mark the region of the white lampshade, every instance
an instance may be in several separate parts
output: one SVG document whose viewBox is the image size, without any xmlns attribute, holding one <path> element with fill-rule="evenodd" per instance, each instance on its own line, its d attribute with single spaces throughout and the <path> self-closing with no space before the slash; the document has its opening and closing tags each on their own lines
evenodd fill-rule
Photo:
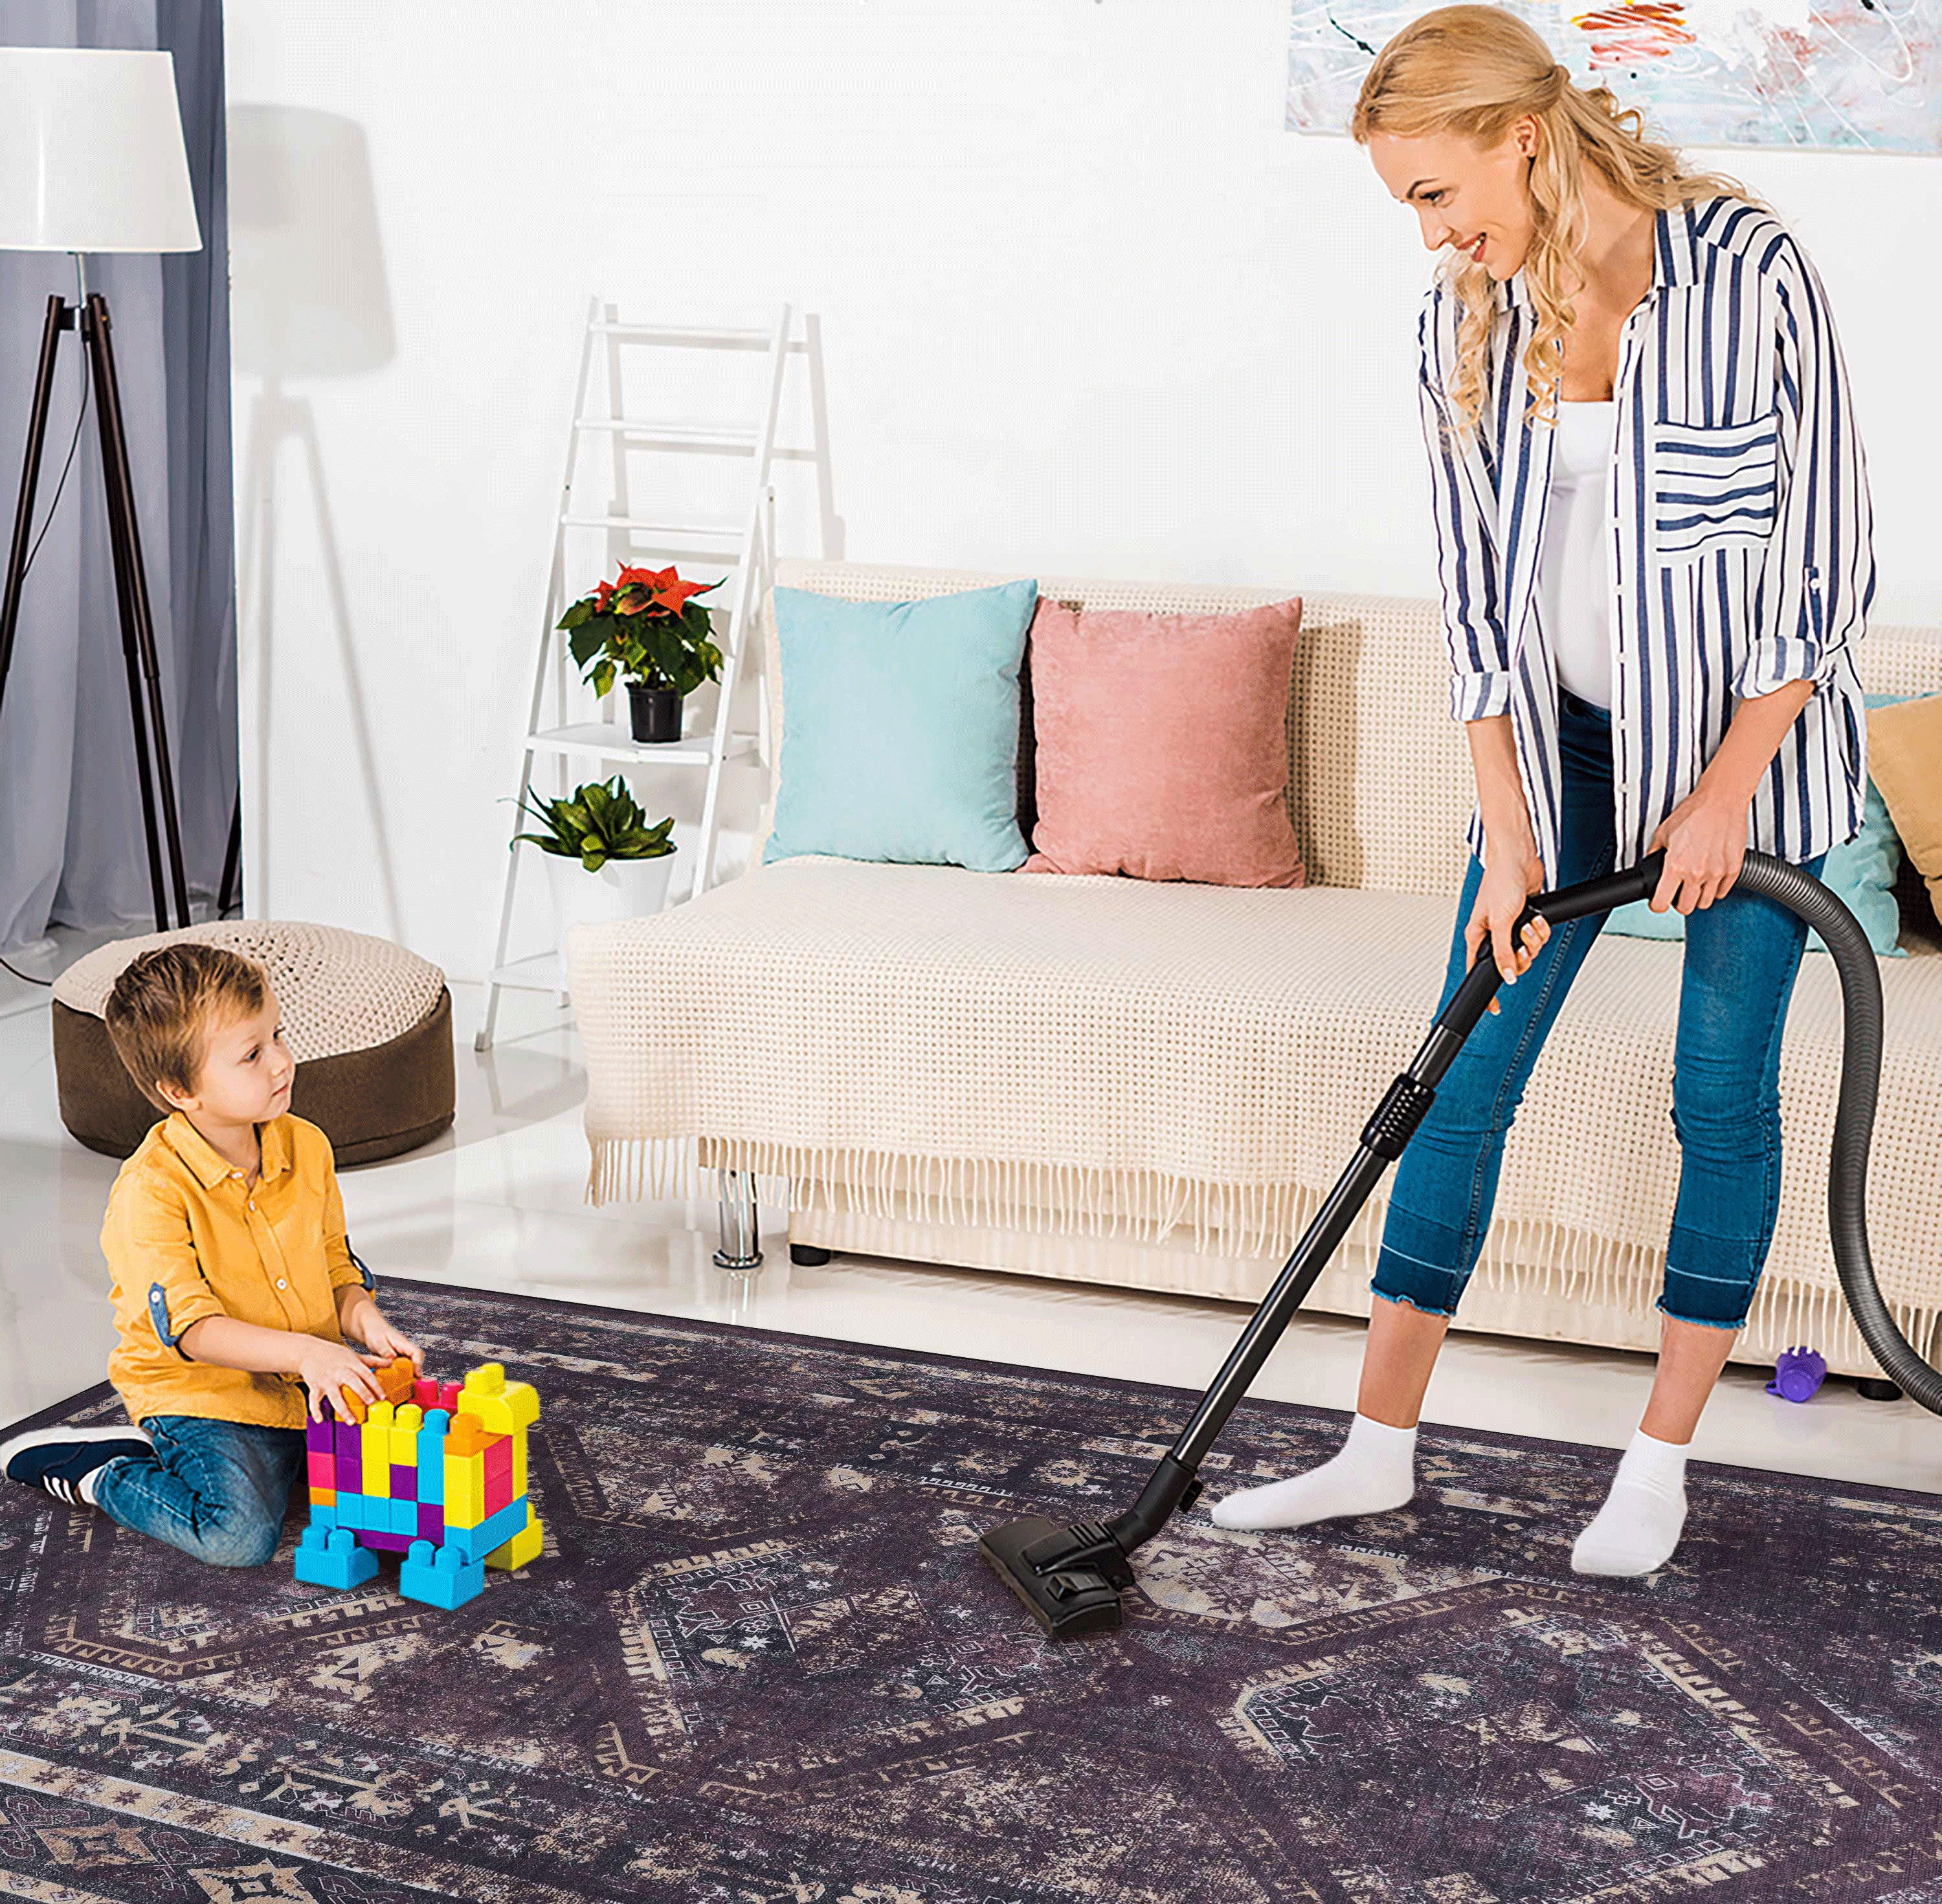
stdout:
<svg viewBox="0 0 1942 1904">
<path fill-rule="evenodd" d="M 0 249 L 96 253 L 194 251 L 201 247 L 179 115 L 171 54 L 159 51 L 0 47 Z"/>
</svg>

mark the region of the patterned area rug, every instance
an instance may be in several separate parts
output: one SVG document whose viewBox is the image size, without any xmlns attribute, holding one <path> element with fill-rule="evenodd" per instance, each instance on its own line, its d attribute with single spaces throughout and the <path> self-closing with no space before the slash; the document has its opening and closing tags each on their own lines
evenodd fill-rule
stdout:
<svg viewBox="0 0 1942 1904">
<path fill-rule="evenodd" d="M 1426 1431 L 1423 1488 L 1410 1510 L 1299 1535 L 1224 1533 L 1196 1511 L 1144 1551 L 1129 1625 L 1120 1633 L 1053 1646 L 976 1555 L 979 1532 L 1023 1510 L 1091 1516 L 1127 1502 L 1187 1399 L 1178 1391 L 390 1281 L 388 1303 L 444 1371 L 498 1358 L 541 1389 L 532 1482 L 547 1533 L 544 1557 L 452 1614 L 398 1598 L 394 1564 L 348 1594 L 296 1584 L 286 1546 L 267 1569 L 225 1574 L 14 1487 L 0 1501 L 0 1893 L 75 1904 L 381 1904 L 422 1899 L 715 1900 L 733 1904 L 1265 1904 L 1265 1900 L 1862 1899 L 1942 1904 L 1942 1499 L 1713 1468 L 1695 1470 L 1689 1531 L 1674 1566 L 1647 1581 L 1591 1585 L 1569 1572 L 1569 1543 L 1603 1492 L 1611 1455 L 1500 1435 Z M 1213 1489 L 1309 1463 L 1334 1446 L 1342 1420 L 1317 1410 L 1248 1404 L 1208 1471 Z M 50 1418 L 115 1419 L 112 1396 L 96 1391 Z"/>
</svg>

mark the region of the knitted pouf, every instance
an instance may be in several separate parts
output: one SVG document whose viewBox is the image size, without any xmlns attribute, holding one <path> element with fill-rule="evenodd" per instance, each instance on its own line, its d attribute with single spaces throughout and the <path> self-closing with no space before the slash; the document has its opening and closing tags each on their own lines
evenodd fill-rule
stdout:
<svg viewBox="0 0 1942 1904">
<path fill-rule="evenodd" d="M 455 1096 L 450 997 L 440 969 L 401 947 L 373 936 L 311 923 L 235 920 L 115 941 L 82 957 L 64 972 L 53 987 L 54 1045 L 60 1114 L 69 1131 L 87 1147 L 112 1156 L 127 1157 L 162 1115 L 136 1088 L 109 1041 L 103 1013 L 120 972 L 139 954 L 182 939 L 225 946 L 262 963 L 279 1001 L 287 1044 L 298 1065 L 290 1110 L 323 1128 L 341 1165 L 394 1156 L 427 1142 L 452 1122 Z"/>
</svg>

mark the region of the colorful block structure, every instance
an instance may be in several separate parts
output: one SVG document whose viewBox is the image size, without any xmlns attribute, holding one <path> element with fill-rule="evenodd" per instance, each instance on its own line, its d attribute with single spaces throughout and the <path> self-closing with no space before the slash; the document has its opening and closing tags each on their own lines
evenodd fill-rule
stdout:
<svg viewBox="0 0 1942 1904">
<path fill-rule="evenodd" d="M 346 1395 L 354 1419 L 340 1419 L 326 1402 L 326 1419 L 308 1424 L 311 1520 L 295 1557 L 296 1578 L 312 1584 L 348 1589 L 375 1576 L 378 1550 L 400 1554 L 400 1593 L 449 1610 L 482 1591 L 485 1566 L 516 1569 L 538 1555 L 544 1531 L 527 1498 L 527 1431 L 540 1412 L 537 1392 L 526 1382 L 507 1382 L 502 1365 L 490 1362 L 473 1370 L 463 1383 L 417 1378 L 410 1358 L 400 1357 L 373 1372 L 385 1400 L 373 1406 Z"/>
</svg>

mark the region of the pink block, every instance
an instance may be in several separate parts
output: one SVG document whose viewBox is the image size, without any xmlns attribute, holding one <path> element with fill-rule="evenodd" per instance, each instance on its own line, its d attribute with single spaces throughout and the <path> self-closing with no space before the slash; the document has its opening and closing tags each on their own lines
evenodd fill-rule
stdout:
<svg viewBox="0 0 1942 1904">
<path fill-rule="evenodd" d="M 312 1486 L 335 1490 L 338 1484 L 337 1462 L 333 1454 L 312 1451 L 308 1456 L 308 1481 Z"/>
<path fill-rule="evenodd" d="M 488 1471 L 484 1477 L 482 1505 L 486 1518 L 510 1505 L 513 1497 L 510 1471 L 495 1474 Z"/>
<path fill-rule="evenodd" d="M 510 1434 L 494 1436 L 487 1443 L 483 1453 L 483 1474 L 489 1477 L 497 1472 L 510 1476 L 512 1471 L 512 1440 Z"/>
<path fill-rule="evenodd" d="M 440 1385 L 435 1379 L 421 1378 L 414 1382 L 413 1400 L 421 1409 L 427 1410 L 440 1406 Z"/>
</svg>

